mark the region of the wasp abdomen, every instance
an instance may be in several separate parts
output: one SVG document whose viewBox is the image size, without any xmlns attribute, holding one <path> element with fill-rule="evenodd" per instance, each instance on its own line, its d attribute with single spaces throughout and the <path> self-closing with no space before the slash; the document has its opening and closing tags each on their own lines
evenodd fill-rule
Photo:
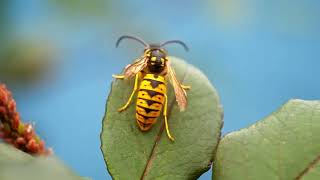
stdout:
<svg viewBox="0 0 320 180">
<path fill-rule="evenodd" d="M 165 99 L 164 94 L 166 94 L 166 82 L 164 77 L 159 75 L 151 74 L 146 74 L 141 82 L 137 98 L 136 111 L 136 120 L 138 124 L 138 125 L 142 131 L 146 131 L 149 130 L 156 121 L 159 116 L 163 106 Z"/>
</svg>

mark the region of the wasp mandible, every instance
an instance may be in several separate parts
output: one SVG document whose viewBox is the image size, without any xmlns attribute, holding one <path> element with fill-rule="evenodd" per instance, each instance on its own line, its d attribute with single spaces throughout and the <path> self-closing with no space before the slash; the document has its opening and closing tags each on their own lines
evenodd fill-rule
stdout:
<svg viewBox="0 0 320 180">
<path fill-rule="evenodd" d="M 167 116 L 168 101 L 167 92 L 167 80 L 169 80 L 173 86 L 177 103 L 181 111 L 184 111 L 187 105 L 187 95 L 186 91 L 192 87 L 183 85 L 179 82 L 173 69 L 170 64 L 170 60 L 167 55 L 167 51 L 163 48 L 166 45 L 174 43 L 182 45 L 187 52 L 188 48 L 185 43 L 179 40 L 170 40 L 160 44 L 149 44 L 140 38 L 134 36 L 124 35 L 116 41 L 116 46 L 117 48 L 123 39 L 129 39 L 134 40 L 144 45 L 144 50 L 143 55 L 134 61 L 133 63 L 126 66 L 122 75 L 113 75 L 114 78 L 119 79 L 127 79 L 135 77 L 134 88 L 128 100 L 125 105 L 118 109 L 119 112 L 123 111 L 128 107 L 137 91 L 138 91 L 136 106 L 136 121 L 141 131 L 149 131 L 160 115 L 163 106 L 163 113 L 167 135 L 170 140 L 174 141 L 174 137 L 170 134 Z"/>
</svg>

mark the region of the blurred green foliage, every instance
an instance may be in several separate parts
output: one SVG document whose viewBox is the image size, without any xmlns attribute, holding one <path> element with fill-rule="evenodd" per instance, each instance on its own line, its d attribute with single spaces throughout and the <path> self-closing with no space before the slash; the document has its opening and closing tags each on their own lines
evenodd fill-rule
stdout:
<svg viewBox="0 0 320 180">
<path fill-rule="evenodd" d="M 8 31 L 8 24 L 7 11 L 6 11 L 7 9 L 8 1 L 4 0 L 2 1 L 0 1 L 0 22 L 1 26 L 0 31 L 0 46 L 1 49 L 3 47 L 3 45 L 6 41 L 6 39 Z M 0 52 L 1 52 L 1 50 L 0 48 Z"/>
<path fill-rule="evenodd" d="M 23 34 L 22 37 L 15 37 L 15 29 L 17 28 L 12 27 L 7 11 L 10 5 L 10 1 L 3 0 L 5 1 L 0 1 L 0 21 L 1 25 L 0 32 L 0 81 L 9 84 L 26 84 L 40 80 L 53 66 L 55 49 L 51 42 L 40 40 L 36 37 L 26 39 Z M 88 16 L 101 17 L 105 17 L 107 11 L 106 9 L 108 1 L 100 0 L 85 1 L 83 0 L 48 0 L 48 2 L 56 6 L 61 11 L 61 15 L 65 17 L 83 17 Z"/>
<path fill-rule="evenodd" d="M 31 156 L 4 143 L 0 143 L 0 179 L 3 180 L 22 180 L 20 179 L 27 180 L 44 180 L 42 179 L 51 180 L 55 179 L 66 180 L 89 180 L 89 178 L 80 177 L 76 174 L 69 168 L 64 165 L 60 160 L 53 156 L 47 156 L 49 157 L 41 156 L 37 157 L 35 156 Z"/>
<path fill-rule="evenodd" d="M 2 82 L 12 84 L 10 83 L 26 84 L 40 79 L 49 71 L 51 66 L 53 65 L 54 49 L 48 42 L 36 40 L 35 39 L 27 40 L 17 39 L 19 40 L 13 40 L 2 49 L 2 53 L 0 55 L 0 76 Z"/>
<path fill-rule="evenodd" d="M 49 2 L 57 6 L 63 10 L 64 10 L 65 15 L 74 15 L 89 16 L 87 15 L 96 16 L 104 16 L 108 10 L 107 9 L 108 6 L 107 5 L 108 1 L 102 0 L 89 0 L 91 1 L 83 0 L 49 0 Z"/>
</svg>

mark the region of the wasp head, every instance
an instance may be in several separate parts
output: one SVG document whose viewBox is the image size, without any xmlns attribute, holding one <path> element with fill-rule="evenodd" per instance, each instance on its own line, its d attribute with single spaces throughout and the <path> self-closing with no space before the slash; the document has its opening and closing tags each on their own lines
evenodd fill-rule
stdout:
<svg viewBox="0 0 320 180">
<path fill-rule="evenodd" d="M 168 61 L 167 54 L 166 50 L 160 47 L 162 46 L 155 44 L 151 44 L 150 46 L 146 48 L 144 53 L 145 55 L 148 59 L 148 67 L 150 71 L 151 72 L 156 73 L 160 73 L 163 71 L 167 61 Z"/>
<path fill-rule="evenodd" d="M 166 49 L 161 48 L 169 44 L 178 44 L 184 47 L 185 50 L 188 51 L 188 48 L 185 43 L 179 40 L 170 40 L 160 44 L 149 44 L 140 38 L 133 36 L 127 35 L 123 35 L 118 39 L 116 43 L 116 47 L 118 47 L 118 46 L 123 39 L 131 39 L 136 41 L 145 46 L 144 55 L 144 57 L 148 58 L 147 66 L 150 72 L 153 73 L 161 73 L 164 69 L 168 60 Z"/>
</svg>

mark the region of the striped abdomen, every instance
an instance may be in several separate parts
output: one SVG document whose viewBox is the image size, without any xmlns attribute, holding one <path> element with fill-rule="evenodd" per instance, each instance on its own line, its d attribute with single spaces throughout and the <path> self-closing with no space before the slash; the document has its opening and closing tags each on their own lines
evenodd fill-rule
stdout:
<svg viewBox="0 0 320 180">
<path fill-rule="evenodd" d="M 150 74 L 146 74 L 141 82 L 137 98 L 136 111 L 136 120 L 139 126 L 142 131 L 146 131 L 149 130 L 156 121 L 159 116 L 162 109 L 165 99 L 164 94 L 166 94 L 166 83 L 164 77 L 159 75 Z"/>
</svg>

